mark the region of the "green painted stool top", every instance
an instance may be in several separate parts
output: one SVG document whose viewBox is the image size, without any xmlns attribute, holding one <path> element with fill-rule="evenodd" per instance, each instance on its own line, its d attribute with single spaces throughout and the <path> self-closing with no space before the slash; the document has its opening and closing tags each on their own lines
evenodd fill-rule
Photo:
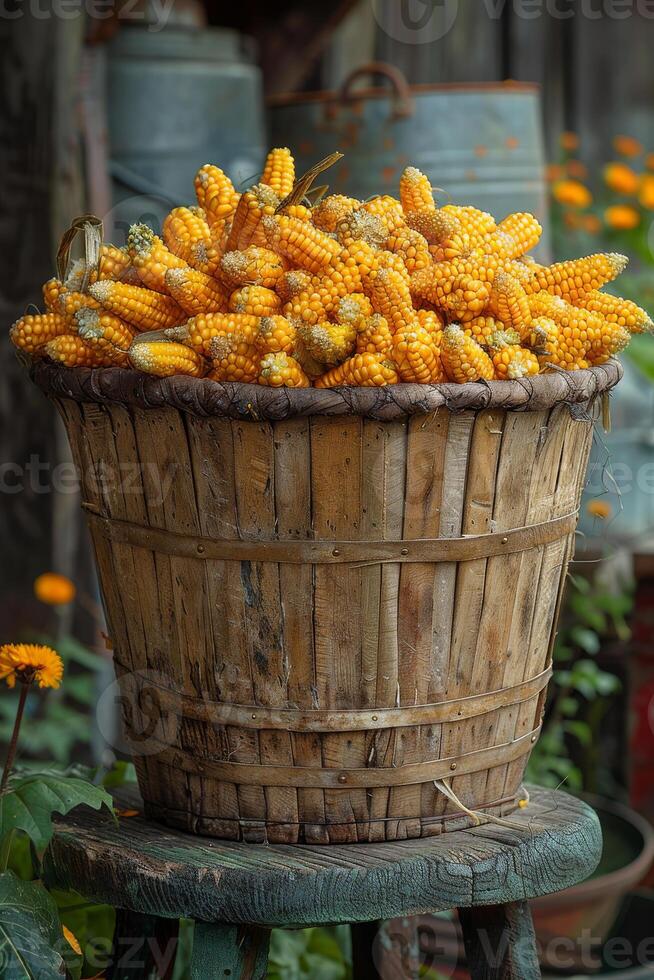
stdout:
<svg viewBox="0 0 654 980">
<path fill-rule="evenodd" d="M 489 822 L 478 827 L 418 840 L 326 846 L 245 844 L 192 836 L 149 822 L 139 816 L 121 819 L 118 824 L 95 811 L 79 810 L 60 820 L 45 862 L 48 882 L 75 889 L 89 899 L 164 918 L 189 917 L 203 922 L 271 927 L 305 927 L 323 924 L 357 923 L 422 913 L 514 903 L 565 889 L 590 876 L 600 859 L 602 842 L 599 822 L 592 808 L 565 793 L 532 788 L 529 806 L 513 814 L 504 824 Z M 138 798 L 122 789 L 116 798 L 118 807 L 139 807 Z"/>
</svg>

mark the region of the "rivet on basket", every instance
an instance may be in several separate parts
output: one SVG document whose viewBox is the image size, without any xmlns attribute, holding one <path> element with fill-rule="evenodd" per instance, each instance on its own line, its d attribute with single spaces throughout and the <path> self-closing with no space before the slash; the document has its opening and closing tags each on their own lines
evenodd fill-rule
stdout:
<svg viewBox="0 0 654 980">
<path fill-rule="evenodd" d="M 377 715 L 373 715 L 372 717 L 372 721 L 375 722 L 378 720 L 378 716 Z"/>
<path fill-rule="evenodd" d="M 205 548 L 203 545 L 199 544 L 197 546 L 197 550 L 198 554 L 204 554 L 205 552 Z"/>
<path fill-rule="evenodd" d="M 338 549 L 334 549 L 332 553 L 332 554 L 334 557 L 338 557 L 340 554 L 340 550 Z"/>
<path fill-rule="evenodd" d="M 508 536 L 507 538 L 506 536 L 501 539 L 501 543 L 504 544 L 508 543 Z"/>
<path fill-rule="evenodd" d="M 401 551 L 401 555 L 406 556 L 409 554 L 409 549 L 407 548 L 403 548 Z"/>
<path fill-rule="evenodd" d="M 452 763 L 450 766 L 450 770 L 454 771 L 457 767 L 457 765 L 456 763 Z"/>
<path fill-rule="evenodd" d="M 347 776 L 345 773 L 341 773 L 338 777 L 338 782 L 343 784 L 347 782 Z"/>
</svg>

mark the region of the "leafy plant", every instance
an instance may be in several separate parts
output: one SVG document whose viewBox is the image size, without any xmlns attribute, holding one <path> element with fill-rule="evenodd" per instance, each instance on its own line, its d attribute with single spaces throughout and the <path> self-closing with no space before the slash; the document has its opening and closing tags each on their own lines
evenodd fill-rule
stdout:
<svg viewBox="0 0 654 980">
<path fill-rule="evenodd" d="M 571 790 L 595 790 L 596 771 L 599 760 L 596 755 L 602 721 L 622 684 L 617 676 L 601 669 L 594 658 L 599 653 L 603 640 L 611 636 L 624 641 L 631 635 L 626 619 L 634 603 L 629 589 L 616 594 L 603 587 L 597 578 L 593 581 L 571 575 L 567 604 L 554 651 L 554 670 L 544 728 L 530 759 L 526 777 L 543 786 L 557 787 L 564 783 Z"/>
</svg>

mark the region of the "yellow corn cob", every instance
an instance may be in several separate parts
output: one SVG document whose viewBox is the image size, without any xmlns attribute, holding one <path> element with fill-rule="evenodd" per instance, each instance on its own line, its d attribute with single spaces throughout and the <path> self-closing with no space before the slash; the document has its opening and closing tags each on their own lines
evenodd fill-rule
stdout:
<svg viewBox="0 0 654 980">
<path fill-rule="evenodd" d="M 296 319 L 308 324 L 315 324 L 322 320 L 327 319 L 327 312 L 322 302 L 318 291 L 311 284 L 309 289 L 304 290 L 284 304 L 282 311 L 285 317 Z"/>
<path fill-rule="evenodd" d="M 363 241 L 375 248 L 383 247 L 389 234 L 388 230 L 379 216 L 369 212 L 362 206 L 346 214 L 339 222 L 336 229 L 337 238 L 340 244 L 345 247 L 351 246 L 356 242 Z"/>
<path fill-rule="evenodd" d="M 169 377 L 177 375 L 184 375 L 194 377 L 202 377 L 207 373 L 208 365 L 204 358 L 189 348 L 182 344 L 166 340 L 147 341 L 136 338 L 129 351 L 129 359 L 136 370 L 160 377 Z"/>
<path fill-rule="evenodd" d="M 102 351 L 91 346 L 75 334 L 65 334 L 48 341 L 39 353 L 66 367 L 94 367 L 109 366 L 116 362 Z"/>
<path fill-rule="evenodd" d="M 400 180 L 400 201 L 405 214 L 413 212 L 432 212 L 436 210 L 431 182 L 428 177 L 416 168 L 410 166 L 405 169 Z"/>
<path fill-rule="evenodd" d="M 289 321 L 286 317 L 278 315 L 261 317 L 255 339 L 255 345 L 260 353 L 279 352 L 292 353 L 295 345 L 297 332 L 294 324 Z"/>
<path fill-rule="evenodd" d="M 357 331 L 363 322 L 373 314 L 372 304 L 366 295 L 362 293 L 353 293 L 340 299 L 336 312 L 336 318 L 339 323 L 351 324 Z"/>
<path fill-rule="evenodd" d="M 239 197 L 233 186 L 231 181 L 220 168 L 207 164 L 200 169 L 195 178 L 195 187 L 197 200 L 200 207 L 205 213 L 207 222 L 219 236 L 225 228 L 227 221 L 232 217 L 238 205 Z"/>
<path fill-rule="evenodd" d="M 416 312 L 413 305 L 410 289 L 406 281 L 396 269 L 384 265 L 378 268 L 374 269 L 362 276 L 363 290 L 370 300 L 374 310 L 385 317 L 394 333 L 414 323 L 416 319 Z"/>
<path fill-rule="evenodd" d="M 430 245 L 440 245 L 448 242 L 461 232 L 461 226 L 458 220 L 452 215 L 446 212 L 441 208 L 431 210 L 413 211 L 406 214 L 406 224 L 411 228 L 421 234 Z"/>
<path fill-rule="evenodd" d="M 625 269 L 628 262 L 627 257 L 617 253 L 599 253 L 586 257 L 562 262 L 547 266 L 532 265 L 528 267 L 532 272 L 532 287 L 526 287 L 528 292 L 536 292 L 545 290 L 577 306 L 583 306 L 587 296 L 614 279 Z"/>
<path fill-rule="evenodd" d="M 190 266 L 212 276 L 219 267 L 220 251 L 213 239 L 211 230 L 200 208 L 179 207 L 172 210 L 165 218 L 162 230 L 164 240 L 169 250 Z"/>
<path fill-rule="evenodd" d="M 45 307 L 48 312 L 59 312 L 61 308 L 59 303 L 59 299 L 67 290 L 63 283 L 55 277 L 47 281 L 42 288 L 43 298 Z"/>
<path fill-rule="evenodd" d="M 10 338 L 13 344 L 28 354 L 32 354 L 51 340 L 61 335 L 73 333 L 74 328 L 70 318 L 60 313 L 50 312 L 44 314 L 26 315 L 16 321 L 10 331 Z"/>
<path fill-rule="evenodd" d="M 309 379 L 313 380 L 325 373 L 325 364 L 317 360 L 307 349 L 299 333 L 297 333 L 295 347 L 292 357 L 293 356 Z M 299 330 L 302 325 L 299 323 L 292 324 Z"/>
<path fill-rule="evenodd" d="M 439 353 L 428 331 L 421 327 L 416 319 L 414 323 L 398 329 L 393 337 L 392 357 L 401 381 L 409 383 L 426 384 L 440 383 L 443 379 L 443 373 Z"/>
<path fill-rule="evenodd" d="M 583 301 L 583 308 L 607 321 L 624 327 L 632 334 L 654 331 L 654 324 L 648 313 L 631 301 L 594 290 L 585 295 Z"/>
<path fill-rule="evenodd" d="M 127 352 L 135 336 L 135 331 L 126 323 L 112 314 L 92 308 L 82 308 L 76 312 L 74 319 L 78 327 L 78 335 L 91 347 L 100 351 L 116 363 L 123 364 L 127 362 Z"/>
<path fill-rule="evenodd" d="M 468 257 L 474 251 L 473 242 L 467 234 L 456 234 L 449 238 L 444 239 L 437 244 L 428 246 L 430 253 L 435 264 L 439 264 L 450 261 L 453 259 L 462 259 Z M 498 257 L 497 265 L 499 266 L 500 262 Z M 477 244 L 476 248 L 482 247 Z"/>
<path fill-rule="evenodd" d="M 355 328 L 349 324 L 333 324 L 326 321 L 315 325 L 298 324 L 297 329 L 298 335 L 301 339 L 305 350 L 319 363 L 331 367 L 340 364 L 350 356 L 355 350 L 357 333 Z"/>
<path fill-rule="evenodd" d="M 256 316 L 262 316 L 273 315 L 280 312 L 282 304 L 280 299 L 275 291 L 262 286 L 246 285 L 232 292 L 229 298 L 229 311 L 239 313 L 244 313 Z"/>
<path fill-rule="evenodd" d="M 533 249 L 539 243 L 542 233 L 542 227 L 534 215 L 529 213 L 518 212 L 509 215 L 498 224 L 496 233 L 491 236 L 491 243 L 495 242 L 497 249 L 509 259 L 516 259 Z"/>
<path fill-rule="evenodd" d="M 238 333 L 213 338 L 208 347 L 212 363 L 212 369 L 208 377 L 212 380 L 224 382 L 233 382 L 252 383 L 256 382 L 260 371 L 261 354 L 249 339 Z"/>
<path fill-rule="evenodd" d="M 527 257 L 522 256 L 518 259 L 512 260 L 507 259 L 502 262 L 501 267 L 503 270 L 521 283 L 528 293 L 534 292 L 534 281 L 532 267 L 523 260 Z"/>
<path fill-rule="evenodd" d="M 342 195 L 335 194 L 324 197 L 312 210 L 312 216 L 315 226 L 325 232 L 334 232 L 342 219 L 351 211 L 360 207 L 361 201 Z"/>
<path fill-rule="evenodd" d="M 262 222 L 265 216 L 272 217 L 280 202 L 272 189 L 264 184 L 257 184 L 244 193 L 241 197 L 234 216 L 230 231 L 225 244 L 225 251 L 242 250 L 251 245 L 267 247 L 267 240 Z"/>
<path fill-rule="evenodd" d="M 482 346 L 487 346 L 492 335 L 499 331 L 505 330 L 506 326 L 503 322 L 491 315 L 482 315 L 468 321 L 463 325 L 465 333 L 473 338 L 476 342 Z"/>
<path fill-rule="evenodd" d="M 381 386 L 398 383 L 399 377 L 394 365 L 385 355 L 374 352 L 362 352 L 356 354 L 338 366 L 316 379 L 314 383 L 316 388 L 330 388 L 342 386 L 362 386 L 366 387 Z"/>
<path fill-rule="evenodd" d="M 221 276 L 228 285 L 233 289 L 241 285 L 248 284 L 258 285 L 274 289 L 277 283 L 287 270 L 284 259 L 269 249 L 250 245 L 248 249 L 228 252 L 221 258 Z"/>
<path fill-rule="evenodd" d="M 435 277 L 439 279 L 450 279 L 458 276 L 465 275 L 490 286 L 494 281 L 496 276 L 502 269 L 503 262 L 500 256 L 479 249 L 475 249 L 466 254 L 454 257 L 451 260 L 433 263 L 432 268 Z"/>
<path fill-rule="evenodd" d="M 467 275 L 460 275 L 445 279 L 437 279 L 431 269 L 417 271 L 411 278 L 411 290 L 413 294 L 428 302 L 463 322 L 475 319 L 482 314 L 488 303 L 490 295 L 488 285 Z"/>
<path fill-rule="evenodd" d="M 342 249 L 339 243 L 312 225 L 299 219 L 282 215 L 264 217 L 262 222 L 270 247 L 296 265 L 314 274 L 320 274 L 329 263 L 341 253 Z"/>
<path fill-rule="evenodd" d="M 484 241 L 485 236 L 495 231 L 497 226 L 494 217 L 488 213 L 471 206 L 445 205 L 441 210 L 446 214 L 457 219 L 460 225 L 460 233 L 468 236 L 472 247 L 476 247 Z"/>
<path fill-rule="evenodd" d="M 90 294 L 109 312 L 114 314 L 141 331 L 147 331 L 172 327 L 185 321 L 187 315 L 170 296 L 145 288 L 111 280 L 103 280 L 91 285 L 89 289 Z"/>
<path fill-rule="evenodd" d="M 434 345 L 439 349 L 442 338 L 442 332 L 444 324 L 442 318 L 436 311 L 427 309 L 416 310 L 416 318 L 421 327 L 428 333 Z"/>
<path fill-rule="evenodd" d="M 145 224 L 135 224 L 130 227 L 128 238 L 128 249 L 134 266 L 137 270 L 144 286 L 161 293 L 167 293 L 165 277 L 168 270 L 188 268 L 186 262 L 171 252 L 160 238 Z"/>
<path fill-rule="evenodd" d="M 310 287 L 312 278 L 310 274 L 302 270 L 292 270 L 283 274 L 276 283 L 275 290 L 282 303 L 287 303 L 293 298 Z"/>
<path fill-rule="evenodd" d="M 418 232 L 406 226 L 389 235 L 386 244 L 387 249 L 401 258 L 409 275 L 421 269 L 432 268 L 433 262 L 426 239 Z"/>
<path fill-rule="evenodd" d="M 535 349 L 539 356 L 545 355 L 549 343 L 555 341 L 558 337 L 558 326 L 551 318 L 542 316 L 532 318 L 529 336 L 525 342 L 525 346 Z M 504 329 L 502 325 L 497 329 Z M 542 367 L 543 361 L 541 356 L 541 365 Z"/>
<path fill-rule="evenodd" d="M 166 288 L 169 294 L 190 317 L 201 313 L 222 312 L 228 312 L 228 291 L 222 284 L 215 279 L 195 269 L 186 267 L 177 269 L 171 269 L 166 272 L 165 279 Z"/>
<path fill-rule="evenodd" d="M 601 334 L 591 344 L 587 357 L 591 364 L 600 364 L 619 353 L 627 347 L 632 336 L 625 327 L 602 320 Z"/>
<path fill-rule="evenodd" d="M 88 294 L 75 291 L 64 290 L 59 297 L 58 304 L 58 310 L 65 315 L 72 316 L 80 309 L 84 307 L 99 308 L 100 304 Z"/>
<path fill-rule="evenodd" d="M 395 232 L 406 224 L 405 214 L 399 201 L 392 197 L 385 195 L 381 195 L 373 198 L 364 204 L 363 208 L 371 214 L 379 217 L 386 227 L 389 234 Z"/>
<path fill-rule="evenodd" d="M 101 246 L 100 255 L 99 269 L 97 278 L 101 280 L 106 279 L 122 280 L 129 272 L 132 266 L 130 257 L 126 248 L 120 248 L 111 244 L 106 243 Z"/>
<path fill-rule="evenodd" d="M 441 349 L 441 360 L 444 371 L 449 380 L 458 383 L 463 383 L 481 380 L 493 380 L 495 376 L 495 368 L 490 358 L 472 337 L 466 336 L 460 326 L 453 324 L 443 330 L 443 339 Z"/>
<path fill-rule="evenodd" d="M 166 330 L 167 338 L 184 344 L 197 353 L 206 356 L 210 355 L 210 344 L 213 338 L 234 334 L 238 334 L 253 343 L 260 322 L 259 318 L 245 314 L 225 313 L 209 313 L 198 315 L 189 319 L 182 325 Z"/>
<path fill-rule="evenodd" d="M 274 387 L 310 387 L 310 381 L 296 360 L 283 352 L 265 354 L 261 361 L 260 372 L 258 379 L 259 384 Z"/>
<path fill-rule="evenodd" d="M 366 353 L 380 354 L 389 357 L 392 350 L 393 335 L 386 319 L 379 314 L 373 314 L 363 321 L 358 328 L 356 343 L 356 352 L 361 354 Z"/>
<path fill-rule="evenodd" d="M 515 330 L 496 331 L 489 339 L 489 346 L 497 380 L 512 380 L 538 374 L 540 370 L 540 365 L 536 355 L 520 346 L 520 336 Z"/>
<path fill-rule="evenodd" d="M 575 307 L 560 298 L 542 290 L 529 298 L 529 303 L 533 318 L 546 318 L 554 321 L 556 325 L 556 336 L 549 335 L 547 342 L 549 355 L 546 359 L 548 363 L 571 370 L 588 366 L 588 353 L 592 346 L 601 343 L 603 321 L 589 312 Z"/>
<path fill-rule="evenodd" d="M 292 192 L 295 181 L 295 168 L 294 159 L 289 149 L 285 147 L 272 149 L 268 154 L 261 179 L 261 183 L 270 186 L 281 202 Z"/>
<path fill-rule="evenodd" d="M 489 311 L 494 315 L 508 328 L 516 330 L 522 341 L 528 336 L 532 317 L 527 294 L 521 283 L 507 273 L 499 272 L 496 277 L 491 288 L 489 307 Z"/>
</svg>

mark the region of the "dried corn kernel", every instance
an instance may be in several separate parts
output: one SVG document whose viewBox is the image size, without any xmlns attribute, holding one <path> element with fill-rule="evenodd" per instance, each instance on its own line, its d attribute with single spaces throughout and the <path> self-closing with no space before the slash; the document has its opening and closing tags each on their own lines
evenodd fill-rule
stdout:
<svg viewBox="0 0 654 980">
<path fill-rule="evenodd" d="M 607 321 L 624 327 L 632 334 L 654 331 L 654 324 L 648 313 L 631 301 L 594 290 L 584 295 L 583 302 L 583 308 Z"/>
<path fill-rule="evenodd" d="M 442 317 L 436 311 L 427 309 L 421 309 L 416 312 L 416 318 L 421 327 L 426 330 L 430 337 L 433 344 L 438 348 L 442 339 L 442 332 L 444 324 Z"/>
<path fill-rule="evenodd" d="M 230 231 L 225 244 L 225 251 L 242 250 L 251 245 L 266 247 L 267 243 L 264 227 L 262 223 L 265 216 L 272 216 L 279 205 L 279 199 L 271 188 L 264 184 L 257 184 L 242 195 L 236 210 Z"/>
<path fill-rule="evenodd" d="M 334 232 L 342 219 L 350 212 L 360 207 L 361 203 L 355 199 L 341 195 L 335 194 L 324 197 L 312 210 L 312 218 L 316 227 L 326 232 Z"/>
<path fill-rule="evenodd" d="M 408 226 L 422 235 L 429 245 L 441 245 L 451 241 L 461 230 L 460 222 L 453 216 L 440 208 L 435 210 L 425 211 L 414 211 L 406 214 L 406 222 Z M 461 251 L 460 247 L 457 254 Z"/>
<path fill-rule="evenodd" d="M 394 267 L 382 266 L 369 271 L 362 276 L 363 290 L 371 301 L 374 311 L 384 316 L 388 322 L 393 333 L 414 323 L 416 319 L 416 313 L 414 308 L 410 289 L 406 280 Z"/>
<path fill-rule="evenodd" d="M 198 315 L 189 319 L 182 325 L 166 330 L 165 334 L 167 338 L 184 344 L 197 353 L 209 357 L 210 344 L 213 338 L 233 334 L 238 334 L 253 343 L 259 324 L 259 318 L 245 314 L 223 313 L 208 313 Z"/>
<path fill-rule="evenodd" d="M 497 380 L 513 380 L 538 374 L 540 370 L 540 366 L 537 356 L 532 352 L 521 347 L 519 334 L 513 330 L 496 331 L 489 339 L 489 346 Z"/>
<path fill-rule="evenodd" d="M 486 315 L 482 315 L 470 320 L 463 324 L 464 332 L 473 338 L 476 342 L 482 346 L 488 346 L 489 339 L 495 333 L 506 329 L 506 325 L 494 316 Z"/>
<path fill-rule="evenodd" d="M 287 270 L 284 259 L 269 249 L 250 245 L 246 250 L 228 252 L 221 258 L 221 276 L 233 289 L 241 285 L 250 284 L 273 288 Z"/>
<path fill-rule="evenodd" d="M 362 206 L 345 215 L 339 222 L 336 229 L 337 238 L 342 246 L 348 247 L 359 241 L 365 242 L 374 248 L 382 248 L 387 240 L 389 233 L 387 228 L 379 216 L 369 212 Z"/>
<path fill-rule="evenodd" d="M 124 280 L 126 276 L 132 268 L 131 260 L 128 252 L 126 248 L 120 248 L 110 244 L 104 243 L 100 249 L 100 258 L 97 279 L 101 280 L 106 279 Z"/>
<path fill-rule="evenodd" d="M 378 216 L 384 224 L 389 234 L 394 233 L 406 224 L 405 214 L 399 201 L 392 197 L 386 195 L 382 195 L 373 198 L 362 206 L 370 214 Z"/>
<path fill-rule="evenodd" d="M 342 250 L 338 242 L 308 223 L 295 218 L 283 215 L 265 216 L 262 223 L 270 247 L 294 264 L 314 274 L 319 274 L 334 258 L 338 257 Z"/>
<path fill-rule="evenodd" d="M 405 214 L 413 212 L 426 212 L 435 211 L 435 205 L 432 186 L 428 177 L 415 167 L 409 166 L 404 171 L 400 180 L 400 201 Z"/>
<path fill-rule="evenodd" d="M 296 360 L 284 352 L 265 354 L 261 361 L 260 372 L 258 379 L 259 384 L 272 387 L 310 387 L 310 381 Z"/>
<path fill-rule="evenodd" d="M 330 367 L 340 364 L 354 352 L 356 344 L 356 329 L 349 324 L 335 324 L 324 322 L 314 325 L 302 324 L 298 326 L 297 330 L 306 351 L 320 364 Z"/>
<path fill-rule="evenodd" d="M 397 230 L 389 235 L 385 245 L 387 249 L 401 258 L 409 275 L 421 269 L 432 268 L 433 264 L 427 241 L 420 233 L 406 226 Z"/>
<path fill-rule="evenodd" d="M 372 314 L 361 322 L 357 329 L 356 346 L 356 352 L 361 354 L 366 353 L 379 354 L 386 357 L 390 356 L 392 350 L 393 338 L 390 328 L 386 319 L 379 314 Z"/>
<path fill-rule="evenodd" d="M 592 314 L 574 307 L 559 297 L 542 290 L 529 298 L 530 309 L 534 318 L 546 318 L 554 321 L 557 327 L 556 337 L 549 336 L 547 345 L 549 353 L 548 363 L 572 370 L 587 366 L 588 361 L 587 356 L 591 346 L 600 340 L 602 333 L 602 320 Z"/>
<path fill-rule="evenodd" d="M 107 311 L 116 315 L 141 331 L 147 331 L 161 329 L 182 323 L 186 318 L 186 314 L 170 296 L 146 288 L 110 280 L 103 280 L 91 285 L 88 291 Z"/>
<path fill-rule="evenodd" d="M 129 353 L 130 361 L 137 370 L 160 377 L 169 377 L 177 375 L 184 375 L 194 377 L 202 377 L 207 371 L 207 362 L 198 354 L 185 345 L 165 340 L 147 341 L 137 338 L 130 348 Z"/>
<path fill-rule="evenodd" d="M 275 288 L 277 294 L 283 304 L 287 303 L 293 298 L 302 292 L 308 290 L 311 284 L 312 277 L 309 273 L 302 270 L 292 270 L 283 274 L 276 283 Z"/>
<path fill-rule="evenodd" d="M 542 233 L 542 227 L 534 215 L 529 213 L 518 212 L 509 215 L 498 224 L 496 234 L 490 238 L 495 240 L 498 250 L 509 259 L 516 259 L 535 248 L 540 240 Z"/>
<path fill-rule="evenodd" d="M 164 240 L 169 250 L 193 268 L 213 277 L 218 270 L 223 249 L 221 244 L 216 238 L 216 234 L 209 226 L 201 209 L 180 207 L 170 212 L 164 221 L 162 232 Z"/>
<path fill-rule="evenodd" d="M 460 326 L 453 324 L 443 330 L 443 339 L 441 349 L 441 359 L 444 371 L 450 381 L 461 383 L 472 382 L 482 380 L 493 380 L 495 376 L 495 368 L 490 358 L 472 337 L 466 336 Z"/>
<path fill-rule="evenodd" d="M 205 214 L 208 224 L 220 235 L 227 222 L 233 215 L 238 205 L 239 197 L 233 186 L 231 181 L 220 168 L 207 164 L 198 171 L 195 180 L 195 187 L 198 204 Z"/>
<path fill-rule="evenodd" d="M 76 312 L 74 319 L 77 325 L 79 336 L 90 346 L 99 350 L 117 363 L 121 364 L 127 362 L 127 353 L 135 335 L 135 331 L 126 323 L 114 315 L 101 310 L 90 308 L 82 308 Z"/>
<path fill-rule="evenodd" d="M 99 308 L 100 304 L 88 294 L 75 291 L 64 290 L 59 297 L 58 304 L 58 310 L 65 315 L 72 316 L 80 309 L 86 307 L 95 308 Z"/>
<path fill-rule="evenodd" d="M 526 291 L 537 292 L 545 289 L 553 295 L 558 296 L 574 305 L 583 306 L 587 296 L 614 279 L 626 268 L 628 261 L 626 256 L 616 253 L 599 253 L 583 258 L 561 262 L 548 266 L 532 266 L 533 286 Z"/>
<path fill-rule="evenodd" d="M 60 312 L 59 298 L 67 291 L 62 281 L 55 277 L 47 281 L 42 288 L 43 298 L 45 307 L 48 312 Z"/>
<path fill-rule="evenodd" d="M 167 271 L 171 269 L 182 269 L 187 268 L 187 264 L 169 250 L 161 239 L 145 224 L 135 224 L 130 227 L 128 239 L 128 250 L 134 266 L 137 270 L 143 285 L 150 289 L 163 293 L 167 293 L 165 278 Z"/>
<path fill-rule="evenodd" d="M 488 285 L 465 274 L 444 279 L 436 278 L 432 269 L 419 270 L 411 278 L 411 290 L 413 294 L 455 317 L 462 322 L 472 320 L 481 315 L 489 302 L 490 294 Z"/>
<path fill-rule="evenodd" d="M 102 351 L 88 344 L 78 336 L 74 334 L 65 334 L 54 338 L 45 344 L 40 353 L 59 364 L 69 368 L 80 367 L 92 367 L 110 366 L 115 362 Z"/>
<path fill-rule="evenodd" d="M 248 285 L 235 290 L 229 297 L 229 308 L 230 312 L 244 313 L 256 316 L 274 315 L 281 310 L 281 300 L 275 291 L 261 286 Z"/>
<path fill-rule="evenodd" d="M 315 388 L 330 388 L 342 386 L 352 386 L 375 387 L 398 383 L 399 377 L 394 365 L 386 356 L 373 352 L 365 352 L 356 354 L 338 366 L 316 379 Z"/>
<path fill-rule="evenodd" d="M 365 294 L 361 293 L 353 293 L 344 297 L 339 301 L 336 313 L 336 318 L 339 323 L 349 324 L 358 330 L 363 322 L 373 314 L 373 310 L 371 302 Z"/>
<path fill-rule="evenodd" d="M 489 305 L 489 311 L 494 315 L 508 328 L 516 330 L 522 341 L 528 336 L 532 317 L 527 294 L 521 283 L 507 273 L 499 272 L 495 278 L 491 289 Z"/>
</svg>

